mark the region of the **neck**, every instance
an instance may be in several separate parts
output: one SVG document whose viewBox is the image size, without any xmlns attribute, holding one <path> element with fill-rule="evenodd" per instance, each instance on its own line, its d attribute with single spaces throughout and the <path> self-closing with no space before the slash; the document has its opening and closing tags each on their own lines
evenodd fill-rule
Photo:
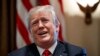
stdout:
<svg viewBox="0 0 100 56">
<path fill-rule="evenodd" d="M 57 41 L 52 41 L 54 42 L 47 42 L 40 45 L 37 45 L 44 49 L 48 49 Z"/>
</svg>

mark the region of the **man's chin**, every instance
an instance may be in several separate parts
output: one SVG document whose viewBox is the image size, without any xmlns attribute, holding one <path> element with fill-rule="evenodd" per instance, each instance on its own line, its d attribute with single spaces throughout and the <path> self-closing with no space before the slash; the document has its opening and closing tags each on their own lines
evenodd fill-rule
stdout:
<svg viewBox="0 0 100 56">
<path fill-rule="evenodd" d="M 45 37 L 41 39 L 41 42 L 46 42 L 50 41 L 50 37 Z"/>
</svg>

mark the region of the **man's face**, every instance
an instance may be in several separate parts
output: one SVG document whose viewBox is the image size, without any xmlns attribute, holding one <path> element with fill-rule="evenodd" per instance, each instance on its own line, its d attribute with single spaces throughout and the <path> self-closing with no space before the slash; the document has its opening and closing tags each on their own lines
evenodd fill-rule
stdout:
<svg viewBox="0 0 100 56">
<path fill-rule="evenodd" d="M 56 35 L 54 33 L 58 31 L 56 26 L 55 26 L 53 22 L 53 18 L 50 12 L 44 11 L 34 14 L 33 13 L 31 17 L 30 18 L 30 27 L 31 33 L 33 37 L 36 44 L 40 46 L 47 44 L 50 44 L 54 42 L 56 37 L 53 37 Z"/>
</svg>

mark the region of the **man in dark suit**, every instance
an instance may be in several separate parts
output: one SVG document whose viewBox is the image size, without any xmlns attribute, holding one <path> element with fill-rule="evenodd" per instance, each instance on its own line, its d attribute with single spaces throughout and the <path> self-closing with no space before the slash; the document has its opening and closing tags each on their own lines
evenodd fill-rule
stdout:
<svg viewBox="0 0 100 56">
<path fill-rule="evenodd" d="M 28 18 L 29 21 L 28 22 L 29 28 L 28 26 L 29 30 L 29 31 L 31 35 L 34 40 L 34 41 L 35 42 L 30 45 L 24 47 L 20 49 L 14 51 L 8 54 L 8 56 L 86 56 L 86 52 L 85 49 L 83 49 L 77 46 L 72 45 L 68 43 L 62 42 L 56 39 L 58 38 L 59 26 L 60 24 L 57 18 L 53 7 L 49 5 L 44 5 L 46 6 L 38 6 L 34 8 L 33 8 L 29 11 Z"/>
</svg>

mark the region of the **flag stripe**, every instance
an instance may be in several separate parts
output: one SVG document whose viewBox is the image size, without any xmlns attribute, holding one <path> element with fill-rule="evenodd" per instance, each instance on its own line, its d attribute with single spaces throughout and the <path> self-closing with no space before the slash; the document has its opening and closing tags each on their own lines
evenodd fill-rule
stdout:
<svg viewBox="0 0 100 56">
<path fill-rule="evenodd" d="M 64 14 L 63 9 L 63 7 L 62 0 L 58 0 L 58 2 L 59 2 L 62 14 Z"/>
<path fill-rule="evenodd" d="M 18 1 L 17 8 L 17 12 L 20 18 L 20 19 L 25 26 L 25 27 L 29 26 L 27 24 L 27 18 L 26 17 L 28 12 L 24 5 L 23 6 L 22 0 L 18 0 L 17 3 Z"/>
<path fill-rule="evenodd" d="M 38 5 L 46 5 L 50 4 L 49 0 L 37 0 Z"/>
<path fill-rule="evenodd" d="M 21 35 L 22 35 L 22 37 L 27 45 L 31 43 L 31 41 L 30 41 L 28 32 L 25 26 L 21 20 L 20 16 L 17 14 L 17 19 L 16 17 L 17 21 L 17 26 L 19 30 Z M 30 0 L 21 0 L 24 6 L 27 10 L 28 12 L 32 7 L 32 6 L 29 1 Z"/>
<path fill-rule="evenodd" d="M 62 29 L 61 24 L 59 28 L 60 28 L 59 31 L 60 29 L 59 34 L 59 40 L 62 41 L 63 41 L 62 33 Z"/>
<path fill-rule="evenodd" d="M 62 23 L 60 26 L 59 36 L 59 40 L 63 41 L 62 32 L 62 25 L 61 27 Z M 62 0 L 58 0 L 58 1 L 60 5 L 59 6 L 61 10 L 60 10 L 62 13 L 63 14 L 62 2 Z M 63 20 L 63 19 L 62 18 L 62 20 Z"/>
<path fill-rule="evenodd" d="M 16 28 L 16 37 L 17 35 L 16 40 L 16 47 L 19 48 L 20 48 L 26 45 L 27 44 L 24 40 L 21 34 L 20 33 L 18 28 Z"/>
<path fill-rule="evenodd" d="M 22 0 L 22 1 L 24 5 L 28 11 L 33 7 L 30 2 L 29 0 Z"/>
<path fill-rule="evenodd" d="M 16 26 L 18 27 L 19 31 L 22 36 L 22 37 L 27 44 L 28 44 L 32 43 L 30 42 L 28 33 L 26 28 L 20 19 L 19 15 L 17 13 L 16 18 L 17 24 L 16 22 L 17 25 Z"/>
</svg>

